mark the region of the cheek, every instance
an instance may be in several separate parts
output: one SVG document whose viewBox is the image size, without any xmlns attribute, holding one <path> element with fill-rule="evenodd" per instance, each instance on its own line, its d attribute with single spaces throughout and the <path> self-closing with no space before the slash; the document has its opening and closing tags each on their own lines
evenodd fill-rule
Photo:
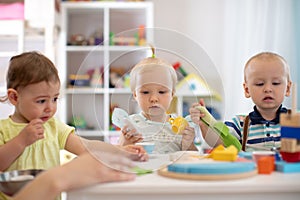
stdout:
<svg viewBox="0 0 300 200">
<path fill-rule="evenodd" d="M 172 103 L 172 99 L 173 99 L 171 95 L 170 96 L 163 98 L 165 103 L 170 105 Z"/>
<path fill-rule="evenodd" d="M 144 105 L 142 104 L 146 103 L 146 98 L 139 95 L 138 94 L 135 98 L 135 99 L 139 105 Z"/>
<path fill-rule="evenodd" d="M 56 112 L 57 110 L 57 106 L 56 104 L 53 108 L 53 111 Z"/>
</svg>

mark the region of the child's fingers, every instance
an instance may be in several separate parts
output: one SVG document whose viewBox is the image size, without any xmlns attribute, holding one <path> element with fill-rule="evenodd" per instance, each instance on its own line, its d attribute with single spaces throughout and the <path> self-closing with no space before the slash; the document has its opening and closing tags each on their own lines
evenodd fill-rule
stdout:
<svg viewBox="0 0 300 200">
<path fill-rule="evenodd" d="M 199 103 L 193 103 L 191 107 L 194 107 L 199 106 Z"/>
<path fill-rule="evenodd" d="M 126 157 L 122 156 L 122 155 L 107 153 L 108 152 L 92 151 L 91 153 L 96 159 L 102 163 L 106 164 L 107 166 L 116 170 L 126 169 L 128 168 L 132 168 L 134 165 L 132 161 Z"/>
<path fill-rule="evenodd" d="M 199 103 L 201 106 L 205 106 L 204 98 L 203 100 L 202 97 L 199 101 Z"/>
<path fill-rule="evenodd" d="M 122 129 L 122 134 L 124 135 L 125 139 L 129 140 L 130 139 L 134 136 L 135 136 L 139 135 L 136 130 L 137 129 L 132 129 L 132 130 L 128 128 L 126 127 L 128 126 L 124 126 Z"/>
<path fill-rule="evenodd" d="M 44 122 L 40 119 L 34 119 L 30 121 L 29 124 L 34 125 L 42 125 L 43 123 Z"/>
<path fill-rule="evenodd" d="M 194 137 L 194 128 L 192 127 L 186 127 L 183 132 L 182 135 L 185 136 L 190 136 Z"/>
</svg>

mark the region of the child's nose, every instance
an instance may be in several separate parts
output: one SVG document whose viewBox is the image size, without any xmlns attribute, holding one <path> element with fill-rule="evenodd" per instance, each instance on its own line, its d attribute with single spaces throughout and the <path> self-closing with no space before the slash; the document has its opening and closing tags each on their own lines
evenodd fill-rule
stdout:
<svg viewBox="0 0 300 200">
<path fill-rule="evenodd" d="M 55 106 L 56 106 L 55 103 L 49 102 L 49 104 L 48 102 L 45 110 L 46 112 L 50 112 L 54 110 Z"/>
<path fill-rule="evenodd" d="M 150 101 L 153 102 L 158 102 L 158 98 L 157 95 L 153 94 L 152 96 L 151 94 Z"/>
<path fill-rule="evenodd" d="M 264 90 L 264 92 L 268 93 L 266 92 L 271 92 L 272 90 L 272 86 L 270 84 L 266 84 Z"/>
</svg>

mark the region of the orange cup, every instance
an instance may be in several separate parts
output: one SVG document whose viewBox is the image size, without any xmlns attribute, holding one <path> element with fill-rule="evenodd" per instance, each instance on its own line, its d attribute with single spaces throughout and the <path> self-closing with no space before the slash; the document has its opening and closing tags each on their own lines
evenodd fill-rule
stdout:
<svg viewBox="0 0 300 200">
<path fill-rule="evenodd" d="M 260 157 L 257 162 L 258 172 L 260 174 L 270 174 L 274 171 L 275 167 L 275 157 L 265 156 L 264 157 Z"/>
</svg>

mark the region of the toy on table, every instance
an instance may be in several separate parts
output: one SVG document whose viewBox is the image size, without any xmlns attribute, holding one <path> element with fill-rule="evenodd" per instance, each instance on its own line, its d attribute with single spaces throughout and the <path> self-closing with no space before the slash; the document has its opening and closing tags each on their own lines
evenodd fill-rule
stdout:
<svg viewBox="0 0 300 200">
<path fill-rule="evenodd" d="M 209 127 L 219 135 L 225 146 L 225 147 L 229 147 L 231 145 L 235 146 L 239 152 L 241 149 L 241 144 L 237 138 L 230 134 L 229 129 L 223 122 L 217 121 L 215 119 L 207 110 L 204 106 L 198 106 L 197 109 L 198 109 L 203 113 L 206 115 L 200 119 Z"/>
<path fill-rule="evenodd" d="M 221 145 L 213 150 L 210 155 L 202 157 L 191 155 L 188 159 L 186 156 L 180 158 L 173 163 L 169 165 L 158 170 L 158 174 L 164 176 L 172 178 L 180 179 L 195 180 L 224 180 L 239 179 L 253 176 L 257 174 L 256 164 L 254 162 L 244 159 L 237 159 L 237 150 L 232 144 L 229 148 L 225 148 Z"/>
<path fill-rule="evenodd" d="M 166 167 L 158 170 L 158 174 L 164 176 L 171 178 L 181 179 L 194 180 L 226 180 L 239 179 L 254 176 L 258 174 L 256 168 L 255 163 L 251 162 L 202 162 L 204 163 L 198 162 L 200 163 L 176 163 L 169 165 Z"/>
<path fill-rule="evenodd" d="M 287 162 L 300 162 L 300 113 L 297 113 L 296 108 L 296 86 L 294 85 L 292 93 L 293 93 L 292 110 L 291 112 L 281 114 L 280 116 L 281 132 L 281 147 L 280 152 L 282 156 L 282 159 Z"/>
<path fill-rule="evenodd" d="M 293 96 L 292 97 L 292 108 L 291 112 L 286 113 L 282 113 L 280 116 L 281 134 L 281 144 L 280 153 L 282 157 L 283 161 L 277 162 L 276 163 L 276 170 L 285 173 L 291 173 L 300 172 L 300 134 L 299 136 L 300 128 L 300 113 L 297 112 L 297 102 L 296 85 L 294 84 L 292 91 Z"/>
<path fill-rule="evenodd" d="M 153 173 L 153 170 L 149 169 L 145 169 L 138 166 L 136 166 L 134 167 L 130 170 L 138 175 L 143 175 Z"/>
<path fill-rule="evenodd" d="M 237 159 L 238 151 L 236 147 L 232 145 L 231 145 L 227 148 L 226 148 L 222 145 L 220 145 L 218 146 L 212 150 L 212 152 L 206 157 L 208 158 L 212 158 L 213 160 L 226 161 L 235 161 Z"/>
<path fill-rule="evenodd" d="M 263 157 L 259 159 L 258 159 L 257 163 L 258 173 L 261 174 L 270 174 L 274 171 L 275 165 L 274 166 L 275 161 L 275 157 L 273 156 L 267 156 Z"/>
<path fill-rule="evenodd" d="M 184 129 L 189 125 L 186 119 L 180 116 L 175 118 L 170 118 L 169 121 L 171 125 L 172 131 L 176 134 L 181 134 Z"/>
</svg>

